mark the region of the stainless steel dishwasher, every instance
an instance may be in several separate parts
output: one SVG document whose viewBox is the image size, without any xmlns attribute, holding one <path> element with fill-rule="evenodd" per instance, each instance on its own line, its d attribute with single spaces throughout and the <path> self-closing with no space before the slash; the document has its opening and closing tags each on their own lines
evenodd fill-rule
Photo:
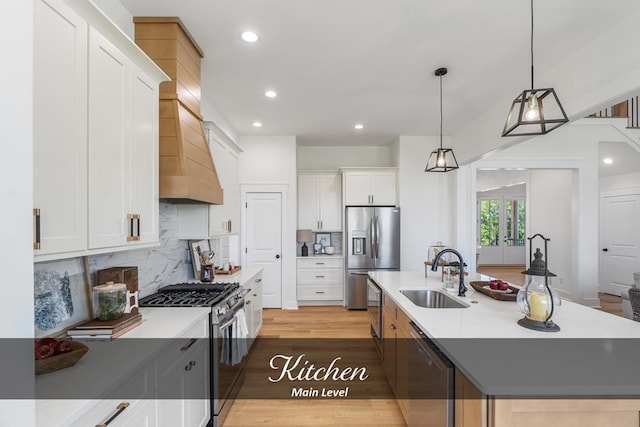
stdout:
<svg viewBox="0 0 640 427">
<path fill-rule="evenodd" d="M 454 427 L 454 365 L 420 329 L 411 321 L 411 338 L 408 346 L 409 380 L 408 426 L 435 427 Z"/>
</svg>

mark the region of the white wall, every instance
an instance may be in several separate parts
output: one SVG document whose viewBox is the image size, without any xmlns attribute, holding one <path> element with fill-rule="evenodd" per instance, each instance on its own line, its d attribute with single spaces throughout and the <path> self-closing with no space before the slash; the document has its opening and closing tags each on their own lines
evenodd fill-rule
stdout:
<svg viewBox="0 0 640 427">
<path fill-rule="evenodd" d="M 561 297 L 572 298 L 575 292 L 574 287 L 578 282 L 575 266 L 574 255 L 577 249 L 577 242 L 572 238 L 575 234 L 576 214 L 573 209 L 575 191 L 574 186 L 574 176 L 577 172 L 573 170 L 535 170 L 531 171 L 528 188 L 527 219 L 527 237 L 540 233 L 551 239 L 548 243 L 549 258 L 547 265 L 550 271 L 558 276 L 552 280 L 553 288 L 560 291 Z M 533 243 L 533 250 L 539 247 L 544 253 L 543 241 L 538 238 Z M 528 241 L 526 247 L 528 252 Z"/>
<path fill-rule="evenodd" d="M 3 136 L 1 143 L 5 161 L 0 169 L 0 199 L 2 203 L 2 220 L 3 226 L 0 250 L 0 265 L 3 279 L 0 288 L 4 297 L 0 299 L 0 338 L 28 338 L 20 341 L 19 346 L 4 339 L 2 349 L 2 365 L 0 373 L 6 391 L 16 391 L 33 392 L 34 378 L 33 346 L 29 339 L 33 337 L 33 225 L 32 221 L 33 195 L 33 58 L 34 1 L 0 3 L 0 15 L 7 17 L 0 28 L 0 44 L 4 56 L 12 65 L 0 67 L 0 79 L 6 83 L 3 89 L 2 118 L 0 122 L 0 132 Z M 35 426 L 34 400 L 0 400 L 0 426 Z"/>
<path fill-rule="evenodd" d="M 600 193 L 608 192 L 612 190 L 616 190 L 634 187 L 640 187 L 640 172 L 631 173 L 601 178 L 600 177 L 599 186 Z"/>
<path fill-rule="evenodd" d="M 575 120 L 586 116 L 603 105 L 611 105 L 622 100 L 626 94 L 637 90 L 640 86 L 640 55 L 630 54 L 623 40 L 637 40 L 637 23 L 640 19 L 640 12 L 635 12 L 579 49 L 567 53 L 563 61 L 536 68 L 536 87 L 554 87 L 570 119 Z M 464 163 L 476 160 L 485 154 L 500 147 L 507 147 L 522 141 L 523 137 L 514 137 L 502 138 L 501 133 L 508 110 L 514 97 L 526 87 L 503 87 L 495 96 L 487 106 L 487 112 L 452 135 L 452 144 L 459 161 Z M 529 70 L 525 67 L 521 71 L 525 79 Z"/>
<path fill-rule="evenodd" d="M 394 157 L 392 153 L 392 147 L 388 145 L 381 146 L 299 146 L 298 151 L 297 170 L 336 170 L 342 167 L 379 167 L 398 166 L 393 163 Z"/>
<path fill-rule="evenodd" d="M 239 138 L 239 145 L 244 150 L 239 160 L 239 180 L 242 192 L 249 186 L 254 189 L 258 186 L 283 185 L 287 187 L 287 205 L 283 207 L 283 232 L 286 237 L 283 241 L 282 268 L 282 308 L 297 309 L 296 278 L 296 233 L 297 203 L 296 136 L 248 136 Z M 247 229 L 243 225 L 242 230 Z"/>
<path fill-rule="evenodd" d="M 544 191 L 548 191 L 561 202 L 566 215 L 571 217 L 569 233 L 553 239 L 551 265 L 557 270 L 556 254 L 570 254 L 571 269 L 565 273 L 566 279 L 564 288 L 565 296 L 577 302 L 589 305 L 597 305 L 598 277 L 598 141 L 620 141 L 623 136 L 613 126 L 593 124 L 593 121 L 580 121 L 560 128 L 552 133 L 532 139 L 508 149 L 492 153 L 484 159 L 471 164 L 471 169 L 492 167 L 497 168 L 555 169 L 576 170 L 576 175 L 571 177 L 571 198 L 568 204 L 563 202 L 569 185 L 565 180 L 556 187 L 556 183 L 543 177 L 552 175 L 545 171 L 541 172 L 541 178 L 536 177 L 542 190 L 539 199 L 543 200 L 544 205 L 540 213 L 545 218 L 534 219 L 539 214 L 535 210 L 527 215 L 530 219 L 527 231 L 528 237 L 534 233 L 550 234 L 547 230 L 555 230 L 556 220 L 561 210 L 546 200 Z M 458 200 L 475 199 L 475 195 L 465 195 L 463 187 L 459 187 Z M 470 247 L 475 244 L 475 232 L 466 244 Z M 470 174 L 473 189 L 475 187 L 475 172 Z M 469 218 L 475 218 L 475 203 Z M 459 244 L 463 246 L 465 241 L 460 239 Z M 530 192 L 533 184 L 529 183 L 528 187 Z M 475 220 L 471 225 L 475 230 Z M 531 201 L 529 208 L 536 202 Z"/>
<path fill-rule="evenodd" d="M 399 183 L 399 204 L 401 208 L 401 269 L 406 270 L 423 270 L 426 258 L 428 247 L 438 241 L 442 241 L 446 246 L 452 246 L 450 231 L 450 194 L 448 190 L 448 174 L 440 173 L 428 173 L 424 171 L 429 154 L 439 143 L 439 136 L 400 136 L 398 143 Z"/>
<path fill-rule="evenodd" d="M 93 0 L 93 3 L 118 26 L 127 36 L 133 40 L 135 39 L 135 31 L 132 14 L 118 1 L 114 0 Z"/>
</svg>

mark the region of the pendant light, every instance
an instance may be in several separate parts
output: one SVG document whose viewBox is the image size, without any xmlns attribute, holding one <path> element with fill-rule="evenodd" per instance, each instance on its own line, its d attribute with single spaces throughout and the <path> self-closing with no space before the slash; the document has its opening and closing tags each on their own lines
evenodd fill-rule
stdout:
<svg viewBox="0 0 640 427">
<path fill-rule="evenodd" d="M 530 41 L 531 63 L 531 90 L 525 90 L 515 98 L 511 106 L 503 131 L 502 136 L 543 135 L 555 129 L 565 123 L 569 120 L 553 88 L 538 89 L 534 89 L 533 41 L 533 0 L 531 0 L 531 32 Z"/>
<path fill-rule="evenodd" d="M 443 136 L 442 125 L 443 121 L 442 94 L 442 76 L 446 75 L 448 71 L 447 68 L 439 68 L 435 70 L 434 75 L 440 78 L 440 147 L 435 150 L 431 153 L 424 172 L 446 172 L 460 168 L 459 167 L 452 149 L 442 147 L 442 140 Z"/>
</svg>

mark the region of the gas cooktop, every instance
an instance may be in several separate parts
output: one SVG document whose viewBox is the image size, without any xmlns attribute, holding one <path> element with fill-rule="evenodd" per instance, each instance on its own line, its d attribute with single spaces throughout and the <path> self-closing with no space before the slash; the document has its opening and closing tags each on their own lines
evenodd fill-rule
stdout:
<svg viewBox="0 0 640 427">
<path fill-rule="evenodd" d="M 219 283 L 203 283 L 195 282 L 193 283 L 183 283 L 171 285 L 158 289 L 158 292 L 139 300 L 139 307 L 209 307 L 217 304 L 239 289 L 239 282 Z"/>
</svg>

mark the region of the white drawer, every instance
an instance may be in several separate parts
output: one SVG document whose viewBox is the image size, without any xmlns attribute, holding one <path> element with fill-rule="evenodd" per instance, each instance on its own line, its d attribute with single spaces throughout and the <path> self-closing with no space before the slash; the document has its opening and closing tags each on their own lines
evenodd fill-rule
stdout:
<svg viewBox="0 0 640 427">
<path fill-rule="evenodd" d="M 117 400 L 111 399 L 96 400 L 94 405 L 88 405 L 86 413 L 70 425 L 77 427 L 83 427 L 99 425 L 107 420 L 118 411 L 118 405 L 123 404 L 125 407 L 114 421 L 113 426 L 122 425 L 147 401 L 144 399 L 153 399 L 155 388 L 154 364 L 152 360 L 142 368 L 127 377 L 125 381 L 117 387 L 115 391 L 109 393 L 109 397 L 123 397 Z"/>
<path fill-rule="evenodd" d="M 310 285 L 316 284 L 333 285 L 342 285 L 344 280 L 343 273 L 343 269 L 299 269 L 297 272 L 297 284 Z"/>
<path fill-rule="evenodd" d="M 340 285 L 334 285 L 328 286 L 324 285 L 303 285 L 297 287 L 298 293 L 298 300 L 341 300 L 343 297 L 343 287 Z"/>
<path fill-rule="evenodd" d="M 344 258 L 324 257 L 310 257 L 306 258 L 297 258 L 297 267 L 306 269 L 307 268 L 344 268 Z"/>
</svg>

